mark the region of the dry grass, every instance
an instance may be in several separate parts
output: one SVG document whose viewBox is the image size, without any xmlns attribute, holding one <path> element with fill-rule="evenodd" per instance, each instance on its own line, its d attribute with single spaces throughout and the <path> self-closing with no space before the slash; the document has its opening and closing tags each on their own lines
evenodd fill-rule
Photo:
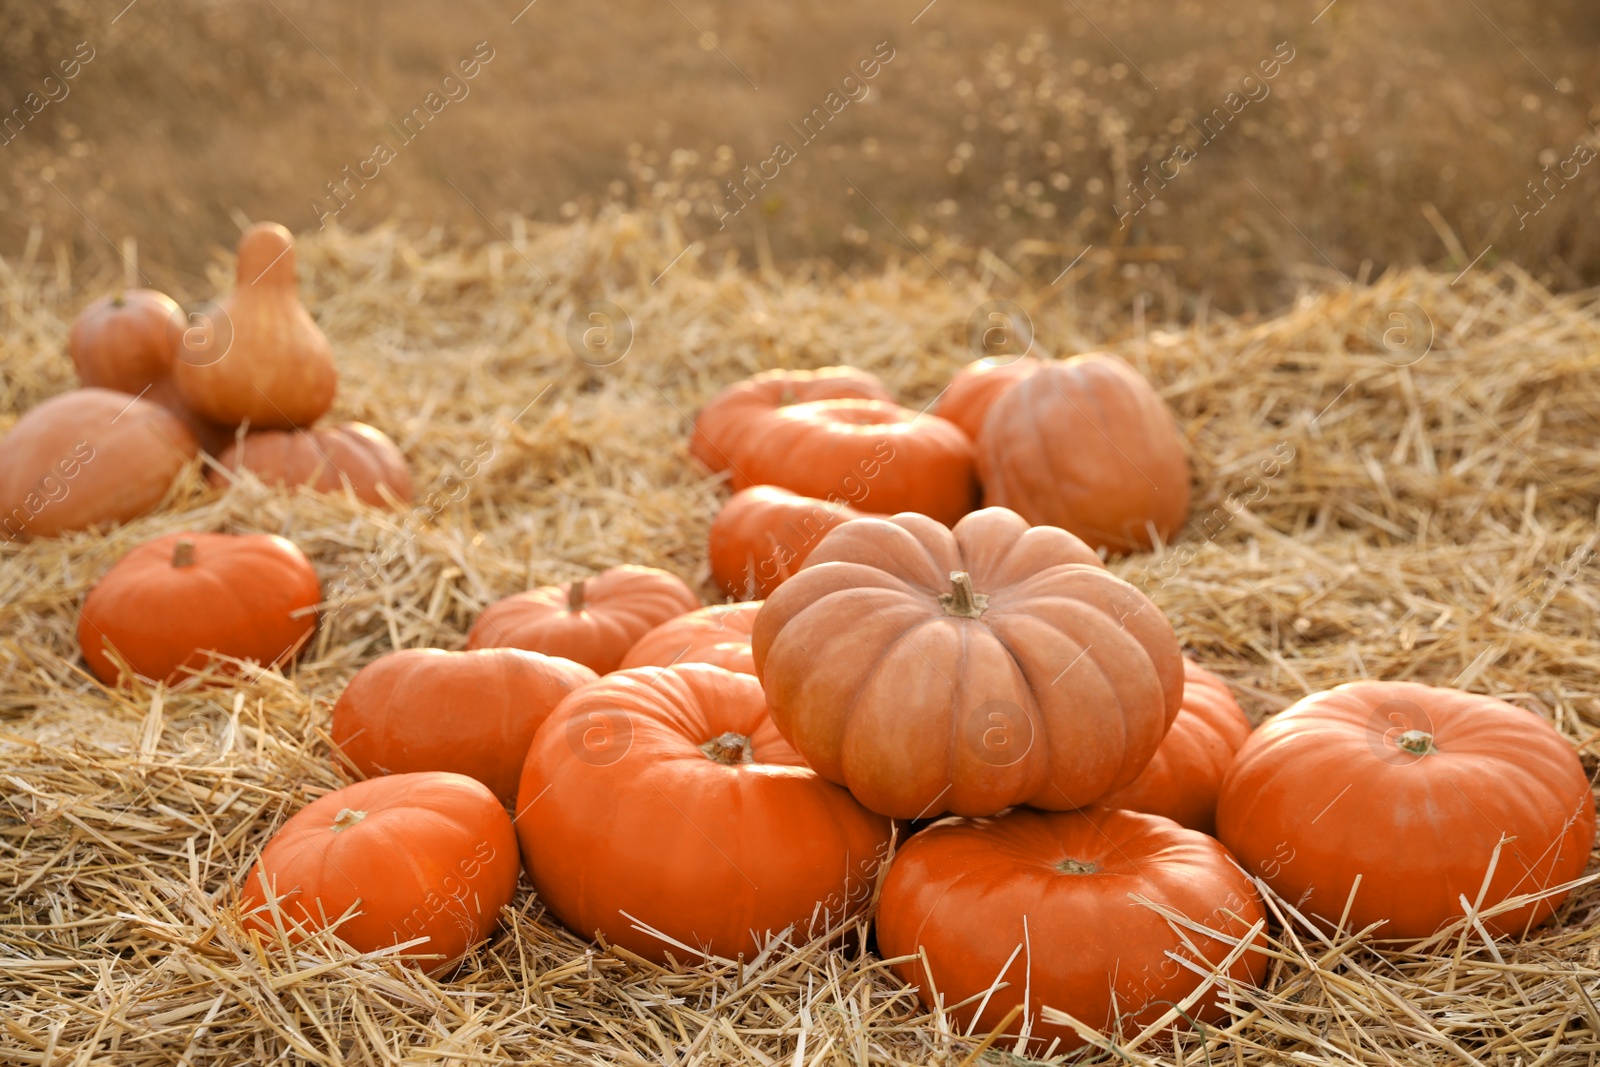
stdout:
<svg viewBox="0 0 1600 1067">
<path fill-rule="evenodd" d="M 285 956 L 244 939 L 232 908 L 238 880 L 271 832 L 310 798 L 338 785 L 326 738 L 331 701 L 358 666 L 397 646 L 459 647 L 478 608 L 501 594 L 624 561 L 668 567 L 710 593 L 703 543 L 720 486 L 697 476 L 685 459 L 687 416 L 720 385 L 762 367 L 851 362 L 880 372 L 908 403 L 926 403 L 962 361 L 965 319 L 988 294 L 975 278 L 899 268 L 853 278 L 750 276 L 691 252 L 661 274 L 686 243 L 670 216 L 609 215 L 564 227 L 508 226 L 509 244 L 411 243 L 394 227 L 304 244 L 304 289 L 337 353 L 343 382 L 336 414 L 370 420 L 402 444 L 424 490 L 462 497 L 420 517 L 376 512 L 345 500 L 239 486 L 220 494 L 191 477 L 160 512 L 116 530 L 0 549 L 0 709 L 5 731 L 0 800 L 0 1061 L 22 1064 L 447 1063 L 1021 1063 L 918 1007 L 855 930 L 840 943 L 784 944 L 738 966 L 691 960 L 665 970 L 564 934 L 524 891 L 501 933 L 447 981 L 318 941 Z M 1028 297 L 1041 337 L 1056 353 L 1107 346 L 1144 368 L 1167 396 L 1193 444 L 1202 486 L 1194 524 L 1166 553 L 1116 564 L 1166 609 L 1187 647 L 1230 680 L 1255 716 L 1349 677 L 1407 678 L 1494 693 L 1550 717 L 1593 766 L 1600 697 L 1593 572 L 1583 567 L 1600 492 L 1600 308 L 1593 293 L 1554 296 L 1513 268 L 1461 278 L 1412 271 L 1353 288 L 1331 281 L 1265 322 L 1208 316 L 1191 327 L 1125 322 L 1063 285 Z M 1266 989 L 1236 989 L 1233 1025 L 1097 1056 L 1136 1063 L 1575 1064 L 1600 1053 L 1600 889 L 1586 881 L 1551 925 L 1525 941 L 1491 943 L 1463 924 L 1423 951 L 1386 948 L 1370 932 L 1324 937 L 1278 900 Z M 81 668 L 73 635 L 76 606 L 98 575 L 135 542 L 178 528 L 281 532 L 301 544 L 321 573 L 331 604 L 315 645 L 292 671 L 209 688 L 107 692 Z M 68 317 L 96 288 L 50 267 L 0 267 L 6 312 L 0 366 L 0 425 L 72 382 L 62 350 Z M 606 298 L 628 310 L 636 338 L 621 362 L 598 370 L 575 359 L 564 338 L 572 308 Z M 1375 309 L 1400 298 L 1427 310 L 1435 338 L 1426 356 L 1375 350 L 1367 339 Z M 460 492 L 447 478 L 486 441 L 496 453 Z M 1294 449 L 1275 477 L 1261 476 L 1261 460 Z"/>
</svg>

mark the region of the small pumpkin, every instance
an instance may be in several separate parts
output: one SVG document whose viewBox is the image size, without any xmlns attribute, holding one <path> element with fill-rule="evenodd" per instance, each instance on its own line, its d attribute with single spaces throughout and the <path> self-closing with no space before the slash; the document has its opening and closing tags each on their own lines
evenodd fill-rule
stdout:
<svg viewBox="0 0 1600 1067">
<path fill-rule="evenodd" d="M 562 586 L 545 586 L 504 598 L 486 608 L 468 634 L 468 648 L 513 647 L 574 660 L 603 675 L 616 669 L 629 650 L 644 634 L 667 620 L 700 607 L 699 599 L 679 577 L 660 569 L 624 564 Z"/>
<path fill-rule="evenodd" d="M 176 477 L 198 452 L 198 442 L 182 420 L 158 404 L 106 389 L 84 388 L 49 398 L 23 415 L 0 442 L 0 529 L 6 539 L 55 536 L 109 522 L 124 523 L 153 510 L 169 492 Z"/>
<path fill-rule="evenodd" d="M 431 649 L 404 649 L 382 656 L 362 668 L 348 684 L 333 708 L 331 737 L 347 761 L 368 777 L 419 771 L 448 771 L 467 775 L 486 784 L 505 805 L 514 803 L 523 761 L 535 731 L 564 697 L 598 677 L 591 669 L 569 660 L 508 648 L 453 652 Z"/>
<path fill-rule="evenodd" d="M 139 677 L 172 683 L 205 669 L 216 654 L 272 667 L 291 662 L 314 632 L 321 589 L 311 564 L 295 545 L 280 536 L 185 532 L 149 540 L 130 551 L 101 578 L 85 599 L 79 618 L 78 637 L 86 663 L 97 678 L 110 685 L 119 681 L 119 668 L 106 651 L 112 647 Z"/>
<path fill-rule="evenodd" d="M 1032 375 L 1044 364 L 1038 358 L 1024 357 L 986 357 L 969 364 L 956 374 L 933 408 L 934 413 L 954 423 L 973 440 L 977 439 L 989 410 L 997 399 L 1014 384 Z"/>
<path fill-rule="evenodd" d="M 648 632 L 631 648 L 620 664 L 621 669 L 650 666 L 666 667 L 682 663 L 707 663 L 735 672 L 754 675 L 755 671 L 750 642 L 755 618 L 761 607 L 761 602 L 745 602 L 701 608 L 667 621 Z"/>
<path fill-rule="evenodd" d="M 1223 781 L 1239 748 L 1250 735 L 1251 723 L 1222 680 L 1186 657 L 1183 698 L 1179 713 L 1147 766 L 1132 783 L 1105 796 L 1098 802 L 1104 806 L 1161 815 L 1195 830 L 1214 835 L 1217 798 Z"/>
<path fill-rule="evenodd" d="M 252 432 L 223 451 L 208 477 L 213 485 L 226 485 L 231 479 L 231 472 L 246 468 L 268 485 L 285 486 L 307 485 L 319 493 L 342 493 L 347 484 L 357 499 L 380 508 L 411 501 L 414 487 L 403 456 L 389 437 L 370 425 L 354 422 L 305 430 L 271 430 Z"/>
<path fill-rule="evenodd" d="M 155 290 L 134 288 L 101 297 L 84 308 L 74 320 L 68 336 L 68 352 L 81 382 L 87 386 L 104 388 L 135 395 L 142 394 L 170 378 L 174 359 L 176 324 L 182 323 L 182 309 L 167 295 Z"/>
<path fill-rule="evenodd" d="M 753 486 L 735 493 L 721 508 L 709 528 L 709 553 L 712 576 L 727 595 L 746 600 L 762 600 L 797 570 L 824 535 L 839 524 L 862 515 L 839 497 L 831 501 L 805 497 L 777 486 Z"/>
<path fill-rule="evenodd" d="M 829 532 L 799 572 L 768 597 L 755 622 L 752 652 L 776 724 L 786 738 L 824 778 L 847 786 L 868 808 L 898 818 L 926 819 L 944 811 L 985 816 L 1020 803 L 1057 810 L 1084 806 L 1132 782 L 1152 757 L 1179 708 L 1183 690 L 1182 657 L 1170 624 L 1142 592 L 1106 571 L 1093 551 L 1064 529 L 1030 526 L 1014 513 L 996 508 L 972 513 L 950 529 L 916 513 L 854 520 Z"/>
<path fill-rule="evenodd" d="M 1183 439 L 1166 405 L 1139 373 L 1115 356 L 1095 353 L 1046 364 L 1001 393 L 990 408 L 978 438 L 977 461 L 986 505 L 1011 508 L 1033 524 L 1059 526 L 1076 534 L 1093 547 L 1120 553 L 1151 548 L 1155 537 L 1169 543 L 1187 519 L 1190 496 L 1190 472 Z"/>
<path fill-rule="evenodd" d="M 897 852 L 880 894 L 877 941 L 885 958 L 906 957 L 893 968 L 931 1008 L 935 990 L 965 1033 L 985 1034 L 999 1027 L 1013 1008 L 1027 1007 L 1004 1032 L 1016 1036 L 1027 1026 L 1037 1053 L 1059 1038 L 1058 1053 L 1084 1044 L 1075 1029 L 1043 1021 L 1041 1007 L 1048 1005 L 1104 1032 L 1130 1037 L 1193 992 L 1265 915 L 1253 886 L 1218 841 L 1158 816 L 1092 807 L 1081 812 L 1050 813 L 1020 809 L 989 819 L 948 818 L 911 837 Z M 1264 936 L 1258 935 L 1226 972 L 1237 981 L 1257 984 L 1265 973 Z M 1213 989 L 1188 1014 L 1212 1022 L 1227 1017 Z M 1164 915 L 1133 897 L 1159 905 L 1194 923 L 1176 928 Z"/>
<path fill-rule="evenodd" d="M 853 367 L 839 366 L 807 370 L 771 370 L 727 387 L 702 408 L 695 420 L 689 448 L 691 456 L 715 474 L 729 469 L 742 447 L 751 427 L 785 405 L 819 400 L 848 398 L 893 401 L 893 397 L 874 375 Z"/>
<path fill-rule="evenodd" d="M 778 485 L 808 497 L 847 500 L 864 513 L 890 514 L 914 510 L 951 526 L 973 508 L 977 493 L 972 444 L 953 423 L 881 400 L 828 400 L 790 405 L 751 425 L 729 481 L 735 490 L 758 484 Z"/>
<path fill-rule="evenodd" d="M 245 927 L 271 935 L 281 930 L 293 941 L 338 922 L 336 934 L 358 952 L 372 952 L 425 938 L 404 952 L 432 974 L 447 972 L 476 944 L 495 931 L 501 910 L 513 900 L 519 869 L 517 843 L 510 817 L 490 790 L 472 777 L 444 772 L 422 772 L 369 779 L 323 795 L 292 816 L 268 842 L 246 876 L 239 899 Z"/>
<path fill-rule="evenodd" d="M 1241 748 L 1222 787 L 1217 812 L 1218 834 L 1244 865 L 1307 915 L 1334 926 L 1349 905 L 1347 933 L 1381 921 L 1376 937 L 1422 939 L 1464 914 L 1459 898 L 1481 902 L 1482 922 L 1493 934 L 1518 934 L 1547 920 L 1566 897 L 1561 893 L 1496 914 L 1491 910 L 1506 900 L 1566 883 L 1584 873 L 1594 841 L 1597 818 L 1590 783 L 1572 746 L 1540 716 L 1488 696 L 1406 682 L 1362 681 L 1311 694 L 1261 725 Z M 1484 883 L 1498 846 L 1493 877 Z"/>
<path fill-rule="evenodd" d="M 527 873 L 543 904 L 569 929 L 584 938 L 595 934 L 651 960 L 686 956 L 678 944 L 728 959 L 754 956 L 768 936 L 795 926 L 797 942 L 857 912 L 869 901 L 891 837 L 890 821 L 865 810 L 843 790 L 818 777 L 774 729 L 755 678 L 703 664 L 619 671 L 564 699 L 536 735 L 520 781 L 516 825 Z"/>
<path fill-rule="evenodd" d="M 184 401 L 206 418 L 233 426 L 248 422 L 252 429 L 286 429 L 309 426 L 326 413 L 334 400 L 337 377 L 328 342 L 298 298 L 293 236 L 277 223 L 259 223 L 247 229 L 238 246 L 236 286 L 219 304 L 214 331 L 201 352 L 180 343 L 173 375 Z"/>
</svg>

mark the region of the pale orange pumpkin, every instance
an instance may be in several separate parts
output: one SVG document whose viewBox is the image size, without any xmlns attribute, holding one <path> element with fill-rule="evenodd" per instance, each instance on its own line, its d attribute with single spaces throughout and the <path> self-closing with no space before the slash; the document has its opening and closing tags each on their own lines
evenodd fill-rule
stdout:
<svg viewBox="0 0 1600 1067">
<path fill-rule="evenodd" d="M 762 605 L 758 601 L 705 607 L 671 619 L 648 632 L 631 648 L 618 669 L 649 666 L 667 667 L 682 663 L 706 663 L 739 673 L 755 674 L 750 641 L 755 619 Z"/>
<path fill-rule="evenodd" d="M 1011 386 L 1035 373 L 1044 364 L 1041 359 L 1025 357 L 987 357 L 969 364 L 956 374 L 931 411 L 954 423 L 973 440 L 977 439 L 991 406 Z"/>
<path fill-rule="evenodd" d="M 403 456 L 388 435 L 366 424 L 355 422 L 304 430 L 272 430 L 253 432 L 223 451 L 208 477 L 213 485 L 227 485 L 232 471 L 247 469 L 268 485 L 287 486 L 306 485 L 322 493 L 342 493 L 347 485 L 356 498 L 380 508 L 411 501 L 413 494 L 412 481 Z"/>
</svg>

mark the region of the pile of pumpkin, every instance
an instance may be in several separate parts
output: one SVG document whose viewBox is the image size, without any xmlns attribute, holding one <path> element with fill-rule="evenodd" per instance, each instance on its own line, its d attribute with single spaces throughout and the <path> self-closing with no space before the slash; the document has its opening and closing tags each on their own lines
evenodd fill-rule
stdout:
<svg viewBox="0 0 1600 1067">
<path fill-rule="evenodd" d="M 1185 656 L 1159 607 L 1105 567 L 1104 557 L 1171 541 L 1186 519 L 1190 477 L 1183 438 L 1158 394 L 1125 362 L 1097 353 L 1059 361 L 980 362 L 959 373 L 929 414 L 900 407 L 873 376 L 848 368 L 768 373 L 726 389 L 697 415 L 690 454 L 737 489 L 710 527 L 711 572 L 733 602 L 705 607 L 678 576 L 638 565 L 513 595 L 484 609 L 462 650 L 408 649 L 383 656 L 357 672 L 333 707 L 332 740 L 356 781 L 299 810 L 268 843 L 241 886 L 242 921 L 286 945 L 328 925 L 360 951 L 405 950 L 444 973 L 494 930 L 524 870 L 545 909 L 572 931 L 652 960 L 750 957 L 772 936 L 813 937 L 875 908 L 875 946 L 928 1004 L 941 1003 L 970 1031 L 1028 1031 L 1071 1048 L 1080 1032 L 1040 1017 L 1044 1005 L 1100 1030 L 1222 1015 L 1217 973 L 1250 984 L 1265 975 L 1267 917 L 1257 879 L 1313 924 L 1417 942 L 1465 914 L 1494 934 L 1519 933 L 1549 918 L 1588 859 L 1596 818 L 1588 781 L 1571 747 L 1537 715 L 1489 697 L 1411 683 L 1357 682 L 1306 697 L 1255 731 L 1222 681 Z M 289 660 L 313 633 L 320 591 L 309 561 L 281 537 L 179 533 L 134 549 L 86 597 L 80 634 L 86 661 L 109 684 L 134 674 L 164 681 Z"/>
</svg>

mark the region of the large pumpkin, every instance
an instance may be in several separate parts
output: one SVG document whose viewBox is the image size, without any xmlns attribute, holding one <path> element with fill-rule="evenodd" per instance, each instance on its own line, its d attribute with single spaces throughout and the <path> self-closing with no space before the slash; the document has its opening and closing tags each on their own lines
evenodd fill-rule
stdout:
<svg viewBox="0 0 1600 1067">
<path fill-rule="evenodd" d="M 585 937 L 596 934 L 650 959 L 690 956 L 679 944 L 729 959 L 754 956 L 768 936 L 789 929 L 796 944 L 861 909 L 871 897 L 879 864 L 889 852 L 890 821 L 866 811 L 844 790 L 821 779 L 779 735 L 768 716 L 756 678 L 701 664 L 620 671 L 574 693 L 559 706 L 536 735 L 521 778 L 516 823 L 526 869 L 542 903 L 571 931 Z"/>
<path fill-rule="evenodd" d="M 342 493 L 347 483 L 356 498 L 380 508 L 412 500 L 413 485 L 402 453 L 384 433 L 366 424 L 356 422 L 305 430 L 252 432 L 220 454 L 218 467 L 208 475 L 213 485 L 227 485 L 232 471 L 246 468 L 267 484 L 281 486 L 307 485 L 321 493 Z"/>
<path fill-rule="evenodd" d="M 621 669 L 650 666 L 666 667 L 681 663 L 707 663 L 733 671 L 753 675 L 755 671 L 750 641 L 755 618 L 762 605 L 757 601 L 701 608 L 667 621 L 644 635 L 629 651 L 620 664 Z"/>
<path fill-rule="evenodd" d="M 1377 937 L 1422 939 L 1463 914 L 1460 898 L 1480 903 L 1483 924 L 1494 934 L 1516 934 L 1547 920 L 1566 895 L 1558 894 L 1499 913 L 1491 910 L 1508 899 L 1547 890 L 1582 875 L 1594 842 L 1596 819 L 1590 783 L 1571 745 L 1540 716 L 1487 696 L 1409 682 L 1354 682 L 1306 697 L 1259 727 L 1239 752 L 1223 786 L 1217 813 L 1218 834 L 1245 866 L 1308 915 L 1336 925 L 1348 904 L 1347 932 L 1381 921 Z"/>
<path fill-rule="evenodd" d="M 771 370 L 727 387 L 701 409 L 695 420 L 690 443 L 690 455 L 715 474 L 734 466 L 751 427 L 782 407 L 810 401 L 847 398 L 892 401 L 893 397 L 873 374 L 853 367 L 839 366 L 808 370 Z"/>
<path fill-rule="evenodd" d="M 338 379 L 327 340 L 300 301 L 297 290 L 294 242 L 289 230 L 275 223 L 258 223 L 245 232 L 238 245 L 236 288 L 222 300 L 201 349 L 180 342 L 173 378 L 184 400 L 204 417 L 230 426 L 248 422 L 252 429 L 286 429 L 309 426 L 330 409 Z"/>
<path fill-rule="evenodd" d="M 1161 815 L 1192 829 L 1214 834 L 1218 791 L 1237 751 L 1251 733 L 1251 723 L 1222 680 L 1186 657 L 1183 700 L 1178 714 L 1149 763 L 1132 783 L 1103 797 L 1100 805 Z"/>
<path fill-rule="evenodd" d="M 862 514 L 839 498 L 830 501 L 801 496 L 779 486 L 748 487 L 736 493 L 721 507 L 709 530 L 709 553 L 712 576 L 727 595 L 746 600 L 762 600 L 797 570 L 822 537 L 836 525 Z"/>
<path fill-rule="evenodd" d="M 970 364 L 957 373 L 932 409 L 934 413 L 954 423 L 975 441 L 978 437 L 989 410 L 997 399 L 1013 385 L 1036 372 L 1044 362 L 1032 357 L 986 357 Z"/>
<path fill-rule="evenodd" d="M 138 676 L 171 683 L 204 669 L 217 654 L 270 667 L 291 661 L 314 632 L 320 592 L 317 578 L 306 556 L 281 536 L 186 532 L 163 536 L 136 547 L 115 564 L 86 596 L 79 618 L 78 637 L 86 662 L 97 678 L 109 684 L 118 681 L 119 669 L 106 650 L 113 648 Z"/>
<path fill-rule="evenodd" d="M 125 523 L 157 507 L 181 470 L 198 452 L 198 442 L 180 418 L 158 404 L 106 389 L 85 388 L 58 395 L 31 408 L 0 440 L 0 530 L 5 538 L 50 537 L 108 522 Z"/>
<path fill-rule="evenodd" d="M 1040 1008 L 1048 1005 L 1100 1030 L 1128 1036 L 1154 1021 L 1202 984 L 1203 974 L 1220 966 L 1265 913 L 1253 886 L 1216 840 L 1158 816 L 1090 807 L 1084 812 L 1049 813 L 1020 809 L 991 819 L 947 819 L 913 836 L 899 849 L 882 887 L 877 920 L 878 944 L 885 957 L 913 957 L 893 967 L 930 1007 L 935 989 L 966 1033 L 985 1034 L 998 1027 L 1015 1007 L 1028 1006 L 1004 1032 L 1017 1035 L 1027 1023 L 1038 1053 L 1056 1038 L 1058 1053 L 1083 1044 L 1075 1029 L 1042 1021 Z M 1235 980 L 1255 984 L 1266 971 L 1266 958 L 1257 948 L 1245 947 L 1226 972 Z M 1188 1014 L 1209 1021 L 1225 1018 L 1213 989 Z M 1141 901 L 1156 904 L 1195 924 L 1175 927 L 1166 916 Z"/>
<path fill-rule="evenodd" d="M 779 410 L 750 427 L 729 484 L 738 489 L 761 484 L 781 486 L 808 497 L 847 500 L 859 510 L 882 515 L 916 510 L 950 526 L 973 508 L 977 489 L 971 442 L 951 422 L 883 401 L 835 400 L 797 404 Z"/>
<path fill-rule="evenodd" d="M 518 848 L 510 817 L 485 785 L 461 774 L 424 772 L 365 780 L 321 796 L 291 817 L 268 842 L 241 887 L 241 908 L 246 926 L 271 934 L 281 929 L 293 941 L 350 916 L 336 928 L 338 937 L 360 952 L 371 952 L 425 938 L 404 952 L 434 974 L 446 971 L 497 927 L 500 910 L 512 901 L 518 877 Z"/>
<path fill-rule="evenodd" d="M 535 732 L 558 703 L 572 691 L 596 679 L 595 671 L 572 661 L 507 647 L 460 652 L 409 648 L 380 657 L 363 668 L 351 680 L 333 707 L 331 736 L 334 743 L 357 770 L 368 777 L 418 771 L 448 771 L 468 775 L 486 784 L 506 806 L 514 802 L 525 755 Z"/>
<path fill-rule="evenodd" d="M 1166 405 L 1137 372 L 1113 355 L 1089 354 L 1045 365 L 1002 393 L 990 408 L 978 438 L 977 458 L 985 505 L 1010 507 L 1032 523 L 1060 526 L 1078 535 L 1092 546 L 1118 552 L 1152 547 L 1154 535 L 1169 543 L 1186 521 L 1190 497 L 1189 468 L 1184 442 Z"/>
<path fill-rule="evenodd" d="M 773 592 L 758 616 L 752 640 L 756 665 L 779 730 L 826 779 L 846 785 L 869 808 L 898 818 L 927 818 L 944 811 L 983 816 L 1020 803 L 1051 809 L 1079 808 L 1133 781 L 1148 762 L 1179 709 L 1183 691 L 1183 661 L 1171 625 L 1142 593 L 1105 570 L 1094 553 L 1073 535 L 1053 527 L 1033 527 L 1003 508 L 972 513 L 950 530 L 919 514 L 853 520 L 828 533 L 801 571 Z"/>
<path fill-rule="evenodd" d="M 469 633 L 468 648 L 515 647 L 577 661 L 602 674 L 615 670 L 629 650 L 647 632 L 669 619 L 700 607 L 698 598 L 681 579 L 664 570 L 624 564 L 607 570 L 592 578 L 580 579 L 563 586 L 546 586 L 504 598 L 486 607 Z"/>
</svg>

